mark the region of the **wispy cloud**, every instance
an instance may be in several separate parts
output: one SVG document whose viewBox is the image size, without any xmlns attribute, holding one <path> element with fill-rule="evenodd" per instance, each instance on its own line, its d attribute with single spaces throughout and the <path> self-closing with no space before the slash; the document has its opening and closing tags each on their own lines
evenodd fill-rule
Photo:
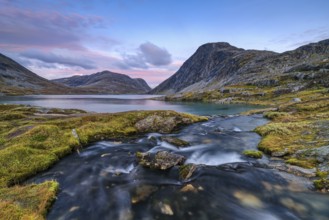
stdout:
<svg viewBox="0 0 329 220">
<path fill-rule="evenodd" d="M 73 13 L 69 14 L 60 13 L 55 11 L 36 11 L 8 6 L 0 8 L 0 44 L 9 47 L 13 45 L 17 46 L 17 45 L 33 47 L 62 48 L 78 50 L 85 50 L 84 46 L 82 45 L 83 37 L 86 33 L 85 30 L 89 28 L 99 28 L 105 26 L 105 23 L 101 17 L 95 16 L 81 16 L 83 15 Z"/>
<path fill-rule="evenodd" d="M 281 52 L 294 49 L 298 47 L 309 43 L 321 41 L 321 40 L 329 38 L 329 27 L 318 27 L 316 28 L 308 29 L 302 32 L 298 33 L 294 33 L 287 35 L 278 37 L 274 39 L 269 41 L 271 45 L 276 45 L 276 47 L 281 49 Z"/>
<path fill-rule="evenodd" d="M 20 55 L 26 58 L 35 59 L 43 62 L 49 64 L 44 67 L 48 66 L 49 67 L 53 67 L 53 65 L 48 65 L 51 64 L 59 64 L 67 66 L 75 66 L 90 70 L 92 69 L 96 69 L 96 66 L 92 60 L 85 59 L 82 57 L 72 57 L 65 55 L 57 54 L 50 52 L 44 52 L 33 50 L 30 51 L 26 51 L 21 53 Z"/>
</svg>

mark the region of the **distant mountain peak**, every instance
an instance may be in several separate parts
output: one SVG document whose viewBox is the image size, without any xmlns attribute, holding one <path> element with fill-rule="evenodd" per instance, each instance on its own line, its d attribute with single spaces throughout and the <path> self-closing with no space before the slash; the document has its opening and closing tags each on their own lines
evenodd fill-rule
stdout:
<svg viewBox="0 0 329 220">
<path fill-rule="evenodd" d="M 99 72 L 88 75 L 74 76 L 65 78 L 55 79 L 51 81 L 71 87 L 82 89 L 91 93 L 110 94 L 120 94 L 135 93 L 140 94 L 149 92 L 151 89 L 146 82 L 142 79 L 134 79 L 124 74 L 112 72 L 108 70 L 103 71 Z"/>
</svg>

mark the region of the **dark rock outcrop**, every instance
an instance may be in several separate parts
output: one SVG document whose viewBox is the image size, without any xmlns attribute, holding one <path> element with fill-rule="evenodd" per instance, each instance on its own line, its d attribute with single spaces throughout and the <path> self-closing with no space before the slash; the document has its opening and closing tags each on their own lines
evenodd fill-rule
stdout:
<svg viewBox="0 0 329 220">
<path fill-rule="evenodd" d="M 278 86 L 283 79 L 278 80 L 279 77 L 284 77 L 289 80 L 293 79 L 297 80 L 296 85 L 308 84 L 329 86 L 329 39 L 316 43 L 312 43 L 301 47 L 294 50 L 282 53 L 277 53 L 269 51 L 247 50 L 234 47 L 227 43 L 210 43 L 200 46 L 197 50 L 182 66 L 176 73 L 152 90 L 151 93 L 156 94 L 165 94 L 170 95 L 178 93 L 213 90 L 222 88 L 224 86 L 240 84 L 245 84 L 257 86 Z"/>
<path fill-rule="evenodd" d="M 132 93 L 136 94 L 146 93 L 152 89 L 148 85 L 144 80 L 139 78 L 135 79 L 123 74 L 110 72 L 111 71 L 104 71 L 93 74 L 89 75 L 78 76 L 74 76 L 66 78 L 62 78 L 53 80 L 54 82 L 62 84 L 66 86 L 77 88 L 81 89 L 85 91 L 89 91 L 89 93 L 108 94 L 125 94 Z"/>
<path fill-rule="evenodd" d="M 151 115 L 139 121 L 135 124 L 135 128 L 140 132 L 146 133 L 147 132 L 152 132 L 169 133 L 173 131 L 183 125 L 186 125 L 191 123 L 194 122 L 207 120 L 207 118 L 203 117 L 196 119 L 194 119 L 190 117 L 180 117 L 169 115 L 162 115 L 164 116 L 156 115 Z"/>
</svg>

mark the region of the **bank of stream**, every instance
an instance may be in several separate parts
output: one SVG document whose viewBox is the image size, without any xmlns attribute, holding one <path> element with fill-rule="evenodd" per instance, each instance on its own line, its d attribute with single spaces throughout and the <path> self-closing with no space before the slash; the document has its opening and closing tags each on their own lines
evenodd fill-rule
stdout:
<svg viewBox="0 0 329 220">
<path fill-rule="evenodd" d="M 243 150 L 255 150 L 261 138 L 253 129 L 268 122 L 261 115 L 245 116 L 212 116 L 209 121 L 194 124 L 184 128 L 177 133 L 167 134 L 150 133 L 144 136 L 118 141 L 104 141 L 95 143 L 80 152 L 66 157 L 47 171 L 39 174 L 28 181 L 38 183 L 48 180 L 55 180 L 59 182 L 60 186 L 58 197 L 48 214 L 47 219 L 199 219 L 300 219 L 328 219 L 329 213 L 329 196 L 312 190 L 312 184 L 309 180 L 272 169 L 268 165 L 271 159 L 265 156 L 261 159 L 248 158 L 242 154 Z M 166 151 L 186 157 L 185 164 L 190 163 L 197 164 L 196 169 L 190 177 L 184 180 L 179 177 L 179 166 L 164 171 L 151 169 L 139 165 L 136 156 L 137 152 L 153 152 Z M 189 143 L 188 147 L 177 147 L 165 141 L 164 136 L 176 137 Z"/>
</svg>

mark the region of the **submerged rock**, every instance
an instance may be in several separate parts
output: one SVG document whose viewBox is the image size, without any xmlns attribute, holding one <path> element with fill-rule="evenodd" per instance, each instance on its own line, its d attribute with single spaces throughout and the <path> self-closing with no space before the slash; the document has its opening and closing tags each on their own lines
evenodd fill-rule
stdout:
<svg viewBox="0 0 329 220">
<path fill-rule="evenodd" d="M 150 195 L 156 191 L 157 191 L 158 187 L 150 185 L 140 185 L 142 186 L 137 186 L 133 194 L 131 201 L 133 204 L 146 200 Z"/>
<path fill-rule="evenodd" d="M 154 169 L 166 170 L 176 165 L 181 165 L 185 162 L 186 158 L 183 156 L 167 152 L 168 151 L 160 151 L 153 155 L 148 152 L 144 153 L 138 152 L 136 155 L 140 165 Z"/>
<path fill-rule="evenodd" d="M 170 215 L 170 216 L 174 215 L 174 213 L 170 205 L 168 204 L 163 202 L 159 202 L 158 204 L 158 208 L 161 213 L 165 215 Z"/>
<path fill-rule="evenodd" d="M 180 179 L 185 180 L 189 179 L 193 174 L 197 167 L 195 164 L 188 164 L 180 166 L 179 171 L 179 173 Z"/>
<path fill-rule="evenodd" d="M 178 138 L 169 136 L 165 136 L 161 137 L 161 140 L 178 147 L 186 147 L 191 145 L 188 142 Z"/>
<path fill-rule="evenodd" d="M 188 184 L 184 186 L 180 191 L 181 192 L 190 192 L 197 193 L 198 191 L 197 187 L 196 189 L 192 184 Z"/>
</svg>

